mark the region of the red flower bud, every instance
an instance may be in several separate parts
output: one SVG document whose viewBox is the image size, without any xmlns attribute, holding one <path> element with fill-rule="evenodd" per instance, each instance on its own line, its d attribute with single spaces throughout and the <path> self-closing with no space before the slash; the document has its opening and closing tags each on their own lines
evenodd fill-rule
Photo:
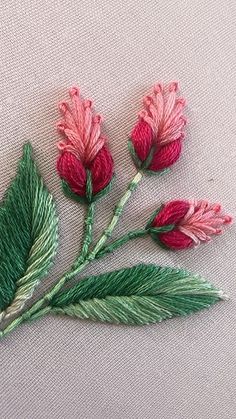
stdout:
<svg viewBox="0 0 236 419">
<path fill-rule="evenodd" d="M 58 125 L 59 130 L 64 134 L 64 140 L 58 143 L 58 147 L 61 152 L 57 164 L 57 169 L 61 178 L 63 179 L 63 189 L 70 197 L 77 200 L 76 196 L 84 198 L 84 200 L 91 201 L 97 198 L 99 192 L 106 192 L 106 188 L 110 184 L 113 174 L 113 159 L 106 145 L 106 139 L 101 133 L 101 125 L 102 119 L 100 115 L 93 115 L 91 108 L 92 104 L 91 100 L 82 100 L 79 95 L 79 90 L 71 87 L 70 92 L 72 103 L 72 108 L 65 102 L 60 104 L 60 109 L 64 118 Z"/>
<path fill-rule="evenodd" d="M 198 245 L 202 242 L 207 242 L 211 240 L 211 235 L 222 233 L 221 225 L 230 223 L 232 221 L 232 217 L 228 215 L 224 215 L 220 214 L 221 208 L 219 204 L 211 204 L 207 201 L 171 201 L 163 206 L 152 221 L 149 227 L 151 232 L 152 237 L 165 247 L 175 250 L 184 249 Z"/>
<path fill-rule="evenodd" d="M 104 146 L 98 153 L 94 159 L 90 164 L 84 165 L 81 162 L 74 154 L 68 151 L 62 152 L 58 159 L 57 164 L 57 169 L 60 176 L 63 180 L 67 182 L 72 192 L 77 195 L 82 197 L 86 196 L 87 174 L 87 170 L 91 172 L 92 194 L 93 196 L 105 189 L 109 184 L 112 178 L 113 174 L 113 162 L 112 157 L 108 149 Z"/>
<path fill-rule="evenodd" d="M 185 105 L 185 100 L 176 96 L 178 86 L 176 82 L 173 82 L 164 87 L 161 84 L 154 86 L 152 95 L 144 98 L 144 108 L 139 114 L 139 120 L 131 133 L 131 151 L 137 165 L 147 170 L 156 172 L 164 169 L 170 166 L 176 162 L 180 156 L 184 134 L 183 130 L 186 123 L 186 119 L 183 115 L 183 109 Z"/>
</svg>

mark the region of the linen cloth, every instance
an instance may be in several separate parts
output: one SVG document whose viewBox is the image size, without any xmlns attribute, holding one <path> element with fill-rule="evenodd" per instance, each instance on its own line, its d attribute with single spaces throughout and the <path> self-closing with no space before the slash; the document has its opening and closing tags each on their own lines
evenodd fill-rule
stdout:
<svg viewBox="0 0 236 419">
<path fill-rule="evenodd" d="M 207 198 L 213 202 L 222 202 L 228 213 L 235 214 L 236 204 L 236 140 L 236 3 L 232 0 L 119 1 L 112 0 L 8 1 L 1 0 L 0 13 L 1 26 L 0 155 L 0 197 L 15 174 L 23 143 L 31 140 L 38 165 L 48 187 L 55 197 L 60 218 L 60 245 L 53 269 L 37 290 L 38 296 L 69 267 L 79 250 L 84 212 L 83 207 L 64 198 L 55 168 L 57 132 L 54 125 L 59 118 L 57 102 L 67 97 L 68 88 L 75 84 L 81 87 L 83 95 L 94 99 L 97 112 L 101 112 L 105 118 L 104 130 L 109 139 L 117 174 L 112 193 L 98 203 L 94 233 L 96 239 L 110 218 L 113 208 L 135 171 L 127 149 L 127 137 L 135 122 L 142 104 L 141 100 L 155 82 L 177 80 L 181 82 L 182 93 L 188 100 L 187 114 L 189 121 L 183 155 L 169 175 L 146 178 L 127 206 L 121 222 L 113 235 L 117 237 L 128 230 L 143 226 L 149 215 L 161 202 L 177 198 Z M 143 327 L 128 327 L 102 324 L 49 316 L 32 324 L 23 325 L 0 343 L 1 375 L 0 389 L 1 399 L 0 417 L 4 419 L 75 419 L 137 419 L 232 419 L 236 417 L 236 354 L 236 311 L 235 226 L 211 243 L 192 250 L 174 253 L 161 250 L 148 239 L 136 240 L 87 269 L 86 274 L 97 273 L 143 262 L 182 267 L 202 275 L 229 294 L 231 299 L 190 317 L 173 319 L 160 324 Z"/>
</svg>

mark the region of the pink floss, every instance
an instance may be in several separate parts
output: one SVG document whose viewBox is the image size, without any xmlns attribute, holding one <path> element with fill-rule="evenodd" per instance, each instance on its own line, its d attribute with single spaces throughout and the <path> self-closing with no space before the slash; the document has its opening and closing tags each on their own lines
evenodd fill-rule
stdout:
<svg viewBox="0 0 236 419">
<path fill-rule="evenodd" d="M 158 171 L 170 166 L 177 161 L 180 156 L 182 145 L 182 141 L 185 137 L 184 130 L 187 120 L 183 114 L 183 112 L 186 102 L 184 98 L 177 97 L 177 93 L 179 87 L 177 82 L 172 82 L 164 86 L 161 82 L 155 85 L 151 94 L 145 97 L 143 101 L 144 107 L 139 113 L 139 121 L 135 126 L 131 134 L 131 139 L 133 146 L 138 158 L 144 163 L 153 148 L 154 153 L 150 163 L 148 169 L 152 171 Z"/>
<path fill-rule="evenodd" d="M 166 203 L 157 214 L 153 221 L 151 226 L 158 229 L 167 226 L 172 226 L 171 231 L 161 232 L 163 231 L 152 233 L 153 238 L 157 237 L 159 241 L 167 247 L 173 250 L 177 250 L 184 249 L 198 245 L 202 242 L 209 242 L 211 239 L 211 235 L 221 234 L 223 225 L 228 224 L 232 222 L 232 217 L 228 215 L 224 215 L 220 214 L 221 208 L 220 204 L 210 204 L 207 200 L 196 201 L 198 200 L 186 201 L 177 200 Z"/>
<path fill-rule="evenodd" d="M 92 109 L 92 101 L 87 99 L 83 100 L 77 87 L 72 87 L 69 91 L 71 101 L 71 105 L 66 102 L 60 102 L 59 107 L 64 119 L 60 121 L 57 126 L 64 139 L 57 144 L 58 148 L 61 153 L 57 163 L 57 169 L 61 178 L 66 181 L 68 185 L 75 194 L 81 196 L 86 196 L 87 175 L 89 170 L 91 175 L 92 189 L 92 195 L 96 194 L 104 189 L 111 181 L 113 174 L 113 159 L 106 145 L 107 141 L 101 132 L 101 127 L 102 119 L 101 115 L 93 114 Z"/>
</svg>

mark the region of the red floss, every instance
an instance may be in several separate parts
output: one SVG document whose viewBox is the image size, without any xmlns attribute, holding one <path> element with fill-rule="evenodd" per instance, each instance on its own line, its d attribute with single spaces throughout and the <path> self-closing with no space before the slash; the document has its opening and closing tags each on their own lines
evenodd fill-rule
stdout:
<svg viewBox="0 0 236 419">
<path fill-rule="evenodd" d="M 57 162 L 57 169 L 61 178 L 66 182 L 66 186 L 69 187 L 73 198 L 73 194 L 90 201 L 95 199 L 97 194 L 105 190 L 111 182 L 113 174 L 113 159 L 107 147 L 107 141 L 101 132 L 101 127 L 102 117 L 99 115 L 93 115 L 92 108 L 92 100 L 81 99 L 78 87 L 72 87 L 69 92 L 71 98 L 72 106 L 66 102 L 60 103 L 59 108 L 63 116 L 63 120 L 58 123 L 58 128 L 64 137 L 63 141 L 58 141 L 58 148 L 61 153 Z M 87 184 L 89 179 L 90 185 Z"/>
<path fill-rule="evenodd" d="M 203 200 L 199 201 L 196 200 L 188 201 L 175 200 L 177 201 L 171 201 L 163 206 L 157 213 L 151 224 L 152 237 L 161 245 L 172 250 L 177 250 L 184 249 L 199 245 L 202 242 L 209 242 L 211 239 L 211 235 L 222 234 L 222 225 L 232 223 L 232 217 L 228 215 L 221 215 L 221 204 L 211 204 L 207 201 Z M 158 228 L 169 226 L 171 231 L 162 232 L 158 233 Z"/>
<path fill-rule="evenodd" d="M 141 168 L 151 171 L 156 172 L 167 168 L 176 162 L 180 156 L 182 145 L 182 141 L 185 135 L 184 130 L 187 121 L 183 114 L 183 110 L 186 102 L 184 98 L 177 97 L 178 87 L 178 82 L 172 82 L 165 86 L 160 83 L 154 86 L 152 94 L 145 97 L 143 101 L 144 105 L 144 109 L 139 112 L 139 120 L 130 135 L 132 152 L 136 164 Z"/>
</svg>

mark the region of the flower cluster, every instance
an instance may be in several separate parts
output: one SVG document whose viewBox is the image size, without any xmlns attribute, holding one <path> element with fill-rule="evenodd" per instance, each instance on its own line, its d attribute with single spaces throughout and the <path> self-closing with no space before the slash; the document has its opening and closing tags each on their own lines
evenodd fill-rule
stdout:
<svg viewBox="0 0 236 419">
<path fill-rule="evenodd" d="M 109 189 L 113 175 L 113 160 L 107 145 L 107 140 L 101 132 L 102 116 L 93 114 L 91 100 L 82 100 L 78 88 L 72 87 L 69 92 L 72 104 L 63 101 L 59 107 L 64 119 L 58 123 L 58 128 L 63 136 L 63 140 L 58 142 L 58 147 L 60 154 L 57 164 L 57 168 L 62 181 L 64 191 L 70 198 L 89 203 L 106 193 Z M 137 122 L 130 135 L 129 146 L 133 159 L 141 174 L 158 172 L 171 166 L 179 159 L 185 134 L 184 129 L 187 121 L 183 113 L 186 102 L 184 98 L 178 96 L 178 82 L 172 82 L 164 86 L 160 83 L 155 85 L 151 94 L 143 99 L 144 107 L 139 113 Z M 206 201 L 190 201 L 178 200 L 167 203 L 158 210 L 147 227 L 153 239 L 163 247 L 174 250 L 189 248 L 210 240 L 210 236 L 222 232 L 222 225 L 231 223 L 232 217 L 220 213 L 221 208 L 219 204 L 211 204 Z M 130 195 L 129 191 L 127 197 L 122 202 L 123 206 Z M 131 189 L 137 186 L 131 183 Z"/>
</svg>

